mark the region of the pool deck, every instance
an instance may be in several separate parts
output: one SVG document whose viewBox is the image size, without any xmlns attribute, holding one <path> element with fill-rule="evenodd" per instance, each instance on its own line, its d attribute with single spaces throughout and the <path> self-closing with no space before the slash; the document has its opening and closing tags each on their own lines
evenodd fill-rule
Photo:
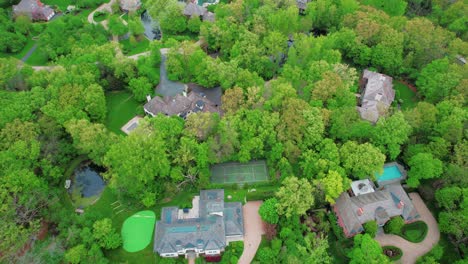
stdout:
<svg viewBox="0 0 468 264">
<path fill-rule="evenodd" d="M 138 127 L 139 120 L 140 120 L 143 118 L 139 116 L 135 116 L 135 117 L 128 121 L 121 129 L 124 133 L 128 135 L 130 133 L 137 127 Z"/>
<path fill-rule="evenodd" d="M 375 174 L 377 182 L 379 185 L 380 186 L 391 183 L 397 182 L 401 182 L 401 181 L 406 179 L 407 177 L 407 172 L 402 165 L 401 165 L 397 162 L 390 162 L 384 164 L 384 171 L 385 169 L 385 168 L 390 167 L 396 166 L 400 172 L 401 173 L 401 177 L 396 178 L 387 180 L 379 180 L 383 175 L 380 176 L 376 175 Z"/>
</svg>

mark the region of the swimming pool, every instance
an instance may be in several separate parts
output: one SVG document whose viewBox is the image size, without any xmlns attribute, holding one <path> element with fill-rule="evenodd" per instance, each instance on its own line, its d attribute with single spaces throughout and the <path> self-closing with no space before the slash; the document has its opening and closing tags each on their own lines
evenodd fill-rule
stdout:
<svg viewBox="0 0 468 264">
<path fill-rule="evenodd" d="M 403 175 L 402 173 L 396 164 L 393 164 L 389 166 L 384 166 L 384 172 L 381 174 L 376 173 L 375 175 L 377 179 L 377 181 L 386 181 L 390 180 L 401 179 Z"/>
</svg>

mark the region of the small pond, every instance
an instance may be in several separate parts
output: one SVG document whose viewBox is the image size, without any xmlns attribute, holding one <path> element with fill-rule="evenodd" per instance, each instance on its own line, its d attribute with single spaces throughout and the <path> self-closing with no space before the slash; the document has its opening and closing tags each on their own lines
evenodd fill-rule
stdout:
<svg viewBox="0 0 468 264">
<path fill-rule="evenodd" d="M 73 174 L 72 182 L 71 187 L 69 190 L 72 200 L 76 207 L 83 208 L 92 204 L 98 200 L 106 184 L 100 174 L 104 172 L 103 168 L 89 162 L 83 162 L 76 168 Z"/>
<path fill-rule="evenodd" d="M 152 18 L 146 10 L 141 14 L 141 20 L 143 25 L 145 29 L 145 36 L 150 40 L 152 40 L 157 39 L 157 40 L 161 39 L 161 32 L 158 21 L 152 19 Z"/>
</svg>

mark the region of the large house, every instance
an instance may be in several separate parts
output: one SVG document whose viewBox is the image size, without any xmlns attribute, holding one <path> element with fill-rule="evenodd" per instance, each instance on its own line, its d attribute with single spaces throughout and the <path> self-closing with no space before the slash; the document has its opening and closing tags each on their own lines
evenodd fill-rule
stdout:
<svg viewBox="0 0 468 264">
<path fill-rule="evenodd" d="M 157 96 L 153 98 L 148 97 L 148 102 L 144 105 L 144 109 L 145 113 L 154 117 L 159 113 L 169 116 L 177 115 L 185 119 L 189 115 L 193 113 L 202 112 L 216 112 L 221 113 L 220 107 L 211 101 L 202 93 L 191 91 L 187 94 L 185 91 L 183 94 L 178 94 L 174 97 L 170 96 L 166 96 L 162 98 Z"/>
<path fill-rule="evenodd" d="M 139 0 L 120 0 L 119 3 L 121 10 L 125 11 L 126 12 L 134 12 L 140 8 L 141 6 L 141 1 Z"/>
<path fill-rule="evenodd" d="M 193 2 L 189 2 L 184 8 L 183 13 L 186 16 L 190 18 L 191 17 L 196 16 L 200 17 L 203 21 L 208 21 L 213 22 L 215 19 L 215 14 L 211 12 L 208 11 L 206 7 L 202 6 L 199 5 Z"/>
<path fill-rule="evenodd" d="M 54 10 L 49 6 L 45 5 L 39 0 L 23 0 L 17 5 L 13 5 L 13 13 L 15 17 L 22 15 L 28 16 L 31 20 L 38 21 L 40 20 L 49 21 L 55 14 Z"/>
<path fill-rule="evenodd" d="M 375 72 L 370 71 L 366 69 L 363 74 L 360 85 L 361 91 L 359 106 L 357 108 L 361 118 L 375 123 L 378 121 L 379 117 L 385 114 L 389 108 L 395 97 L 395 92 L 393 89 L 392 81 L 393 81 L 392 77 L 382 74 Z"/>
<path fill-rule="evenodd" d="M 372 182 L 367 179 L 352 182 L 350 191 L 342 193 L 336 201 L 333 209 L 338 219 L 338 223 L 342 228 L 346 236 L 350 237 L 364 231 L 363 224 L 370 221 L 375 220 L 379 226 L 383 226 L 390 218 L 397 216 L 401 216 L 406 223 L 412 222 L 420 218 L 420 216 L 407 194 L 402 187 L 400 183 L 393 182 L 382 186 L 377 190 Z"/>
<path fill-rule="evenodd" d="M 203 256 L 208 259 L 218 258 L 230 242 L 243 240 L 244 232 L 242 205 L 240 202 L 224 202 L 224 190 L 220 189 L 213 190 L 202 190 L 199 196 L 195 196 L 193 200 L 191 209 L 180 209 L 177 207 L 166 207 L 162 209 L 161 220 L 156 223 L 154 250 L 163 257 L 174 257 L 183 256 L 188 257 Z"/>
</svg>

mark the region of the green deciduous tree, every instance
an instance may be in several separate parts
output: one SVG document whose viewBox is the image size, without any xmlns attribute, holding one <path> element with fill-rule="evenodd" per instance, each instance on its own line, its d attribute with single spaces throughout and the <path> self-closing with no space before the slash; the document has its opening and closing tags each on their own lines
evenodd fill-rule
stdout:
<svg viewBox="0 0 468 264">
<path fill-rule="evenodd" d="M 369 177 L 372 179 L 375 177 L 374 173 L 378 172 L 381 173 L 383 169 L 383 165 L 385 160 L 385 156 L 375 147 L 369 143 L 359 144 L 353 141 L 348 141 L 340 148 L 340 153 L 342 164 L 345 169 L 347 173 L 361 179 Z"/>
<path fill-rule="evenodd" d="M 333 205 L 335 203 L 335 199 L 337 198 L 347 189 L 351 182 L 348 178 L 343 176 L 339 173 L 335 171 L 331 170 L 326 174 L 326 176 L 325 177 L 319 180 L 320 184 L 323 186 L 325 193 L 325 200 L 331 204 Z"/>
<path fill-rule="evenodd" d="M 108 175 L 111 179 L 111 185 L 130 196 L 139 199 L 145 206 L 151 206 L 156 202 L 157 196 L 160 191 L 160 186 L 156 179 L 161 178 L 168 178 L 170 173 L 170 163 L 166 152 L 167 142 L 164 142 L 161 136 L 154 133 L 147 134 L 146 131 L 139 132 L 135 131 L 119 143 L 113 145 L 107 153 L 104 159 L 104 163 L 109 169 Z"/>
<path fill-rule="evenodd" d="M 192 16 L 189 20 L 187 24 L 187 28 L 193 33 L 198 33 L 200 30 L 200 28 L 202 21 L 201 21 L 199 16 Z"/>
<path fill-rule="evenodd" d="M 141 102 L 145 101 L 147 95 L 151 95 L 153 92 L 153 86 L 149 79 L 145 77 L 138 77 L 140 78 L 131 79 L 129 83 L 129 88 L 133 93 L 135 97 L 135 99 Z"/>
<path fill-rule="evenodd" d="M 387 154 L 390 160 L 394 160 L 401 152 L 401 145 L 407 142 L 409 138 L 411 131 L 411 126 L 407 122 L 404 117 L 403 113 L 398 112 L 387 118 L 380 118 L 376 124 L 376 128 L 373 132 L 372 143 L 379 148 L 382 152 Z"/>
<path fill-rule="evenodd" d="M 460 66 L 454 65 L 450 66 L 448 58 L 443 59 L 435 60 L 423 68 L 416 82 L 416 84 L 420 93 L 425 96 L 426 100 L 433 103 L 436 103 L 445 99 L 449 96 L 456 94 L 455 88 L 459 83 L 462 77 L 454 68 Z"/>
<path fill-rule="evenodd" d="M 93 234 L 92 234 L 94 238 L 101 247 L 105 249 L 114 249 L 120 246 L 122 242 L 120 236 L 112 226 L 112 222 L 110 218 L 105 218 L 95 222 L 93 225 Z"/>
<path fill-rule="evenodd" d="M 299 179 L 293 176 L 292 176 L 285 179 L 282 185 L 276 194 L 278 201 L 277 207 L 279 215 L 284 215 L 289 218 L 294 215 L 304 215 L 314 204 L 314 198 L 313 194 L 314 190 L 312 186 L 307 179 Z"/>
<path fill-rule="evenodd" d="M 277 210 L 278 200 L 275 198 L 271 198 L 266 200 L 265 200 L 260 207 L 258 212 L 262 219 L 264 221 L 271 224 L 277 224 L 279 220 L 279 216 Z"/>
<path fill-rule="evenodd" d="M 407 182 L 408 186 L 413 187 L 418 187 L 420 183 L 420 180 L 425 179 L 437 178 L 442 174 L 443 170 L 443 166 L 442 162 L 438 159 L 434 158 L 432 154 L 426 153 L 418 153 L 409 160 L 408 164 L 410 167 L 408 174 L 408 178 Z"/>
<path fill-rule="evenodd" d="M 378 228 L 377 222 L 374 220 L 367 222 L 364 225 L 364 229 L 366 234 L 369 234 L 373 239 L 376 236 Z"/>
<path fill-rule="evenodd" d="M 440 207 L 442 207 L 449 210 L 452 210 L 456 208 L 462 197 L 462 189 L 456 186 L 452 186 L 454 187 L 448 187 L 437 190 L 435 194 L 435 197 Z"/>
<path fill-rule="evenodd" d="M 352 264 L 382 263 L 380 264 L 390 263 L 389 259 L 384 255 L 382 249 L 378 243 L 378 242 L 373 239 L 370 235 L 366 234 L 362 235 L 363 234 L 359 234 L 354 237 L 354 245 L 352 250 L 348 253 L 348 257 L 351 259 L 349 263 Z"/>
<path fill-rule="evenodd" d="M 96 123 L 91 123 L 87 120 L 83 119 L 79 120 L 74 119 L 64 124 L 67 131 L 71 136 L 73 140 L 73 146 L 77 149 L 79 154 L 86 154 L 90 158 L 97 164 L 102 164 L 105 155 L 112 145 L 118 141 L 116 136 L 108 131 L 104 125 Z"/>
<path fill-rule="evenodd" d="M 395 234 L 400 234 L 401 232 L 401 230 L 405 224 L 403 218 L 399 216 L 396 216 L 389 220 L 384 227 L 384 229 L 386 233 Z"/>
</svg>

